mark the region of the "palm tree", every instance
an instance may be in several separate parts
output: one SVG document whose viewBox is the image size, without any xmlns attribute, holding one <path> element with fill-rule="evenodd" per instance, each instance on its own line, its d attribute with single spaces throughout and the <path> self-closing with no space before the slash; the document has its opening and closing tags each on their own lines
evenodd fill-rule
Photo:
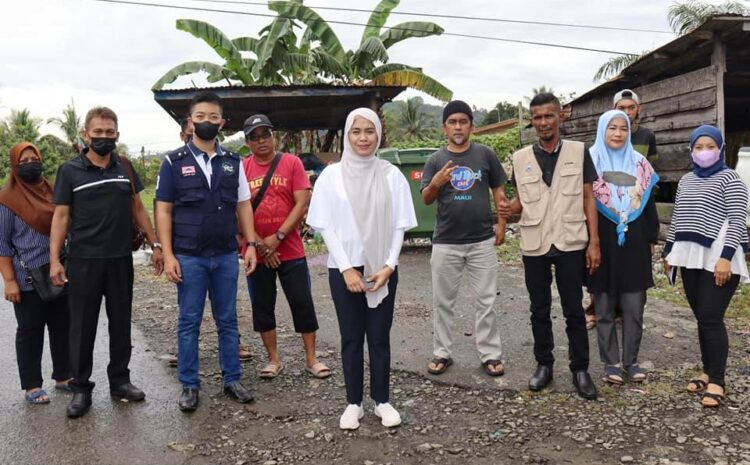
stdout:
<svg viewBox="0 0 750 465">
<path fill-rule="evenodd" d="M 620 73 L 624 69 L 639 60 L 644 55 L 648 53 L 648 51 L 644 51 L 641 55 L 621 55 L 613 57 L 606 61 L 597 71 L 593 79 L 595 82 L 601 80 L 606 80 Z"/>
<path fill-rule="evenodd" d="M 421 106 L 423 102 L 420 97 L 413 97 L 403 101 L 396 102 L 398 106 L 395 122 L 396 126 L 396 131 L 400 138 L 406 140 L 424 139 L 427 135 L 428 129 L 428 115 L 422 111 Z"/>
<path fill-rule="evenodd" d="M 746 15 L 750 14 L 750 9 L 738 1 L 730 0 L 718 5 L 714 5 L 696 0 L 688 0 L 683 3 L 676 2 L 669 7 L 667 17 L 673 31 L 681 36 L 689 33 L 701 26 L 713 16 L 725 14 L 733 14 Z M 594 81 L 608 79 L 618 74 L 623 70 L 637 61 L 650 51 L 645 51 L 639 55 L 625 55 L 613 57 L 604 63 L 597 71 L 594 77 Z"/>
<path fill-rule="evenodd" d="M 531 96 L 525 96 L 524 99 L 526 100 L 527 104 L 530 103 L 534 96 L 535 96 L 541 93 L 550 93 L 554 94 L 554 89 L 550 87 L 551 88 L 548 88 L 544 85 L 541 86 L 537 88 L 532 88 L 531 92 Z"/>
<path fill-rule="evenodd" d="M 750 12 L 749 8 L 739 1 L 729 0 L 719 5 L 715 5 L 695 0 L 688 0 L 683 3 L 675 3 L 670 6 L 668 12 L 668 20 L 673 31 L 679 35 L 684 35 L 694 30 L 699 27 L 712 17 L 717 15 L 728 14 L 748 15 Z"/>
<path fill-rule="evenodd" d="M 171 69 L 154 84 L 154 91 L 182 76 L 198 72 L 208 72 L 208 82 L 227 81 L 232 84 L 254 85 L 328 83 L 354 85 L 390 85 L 411 87 L 443 100 L 450 100 L 452 92 L 436 80 L 423 73 L 421 69 L 398 63 L 389 63 L 388 48 L 407 39 L 442 34 L 443 29 L 434 23 L 424 22 L 408 22 L 384 29 L 384 25 L 393 9 L 399 4 L 399 0 L 381 0 L 371 14 L 357 50 L 346 51 L 330 25 L 312 9 L 303 5 L 301 0 L 270 1 L 268 7 L 279 15 L 270 24 L 261 30 L 259 38 L 243 37 L 231 40 L 218 29 L 207 23 L 194 20 L 177 20 L 177 28 L 205 41 L 225 60 L 223 65 L 203 61 L 183 63 Z M 294 29 L 305 26 L 299 39 Z M 253 57 L 243 56 L 242 52 L 251 53 Z"/>
<path fill-rule="evenodd" d="M 64 108 L 62 113 L 62 117 L 54 117 L 47 120 L 47 124 L 54 124 L 60 128 L 65 135 L 65 139 L 75 148 L 82 129 L 81 118 L 76 111 L 73 99 L 71 103 Z"/>
</svg>

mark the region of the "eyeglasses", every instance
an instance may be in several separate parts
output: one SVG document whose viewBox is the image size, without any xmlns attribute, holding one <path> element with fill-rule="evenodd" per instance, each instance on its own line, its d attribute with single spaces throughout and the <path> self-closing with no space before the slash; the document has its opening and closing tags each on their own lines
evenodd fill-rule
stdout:
<svg viewBox="0 0 750 465">
<path fill-rule="evenodd" d="M 270 131 L 254 134 L 249 135 L 248 139 L 253 142 L 258 142 L 272 137 L 272 132 Z"/>
</svg>

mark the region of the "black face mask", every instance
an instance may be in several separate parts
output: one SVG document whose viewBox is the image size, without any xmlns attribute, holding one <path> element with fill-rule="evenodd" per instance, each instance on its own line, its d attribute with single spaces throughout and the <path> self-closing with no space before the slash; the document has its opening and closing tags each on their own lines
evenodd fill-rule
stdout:
<svg viewBox="0 0 750 465">
<path fill-rule="evenodd" d="M 39 181 L 41 177 L 43 169 L 42 161 L 33 161 L 27 163 L 19 164 L 16 169 L 16 173 L 24 182 L 29 183 L 35 183 Z"/>
<path fill-rule="evenodd" d="M 199 123 L 194 123 L 194 134 L 202 140 L 206 141 L 210 141 L 216 138 L 219 132 L 220 124 L 216 124 L 206 121 Z"/>
<path fill-rule="evenodd" d="M 97 137 L 92 137 L 90 147 L 95 153 L 103 157 L 108 155 L 115 150 L 117 142 L 115 138 Z"/>
</svg>

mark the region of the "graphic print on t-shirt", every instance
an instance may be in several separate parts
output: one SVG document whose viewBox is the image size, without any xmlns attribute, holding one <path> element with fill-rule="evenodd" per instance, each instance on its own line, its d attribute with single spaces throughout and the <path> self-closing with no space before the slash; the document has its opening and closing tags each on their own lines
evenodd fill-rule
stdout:
<svg viewBox="0 0 750 465">
<path fill-rule="evenodd" d="M 470 168 L 465 166 L 459 166 L 453 171 L 450 183 L 454 189 L 460 192 L 465 192 L 471 189 L 477 181 L 481 181 L 482 177 L 482 173 L 481 169 L 475 172 Z M 453 200 L 462 201 L 472 200 L 473 196 L 466 194 L 456 194 Z"/>
</svg>

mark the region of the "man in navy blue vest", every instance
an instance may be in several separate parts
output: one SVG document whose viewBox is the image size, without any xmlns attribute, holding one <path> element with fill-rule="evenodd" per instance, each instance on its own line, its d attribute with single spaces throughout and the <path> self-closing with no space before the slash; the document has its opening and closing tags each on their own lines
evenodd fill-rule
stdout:
<svg viewBox="0 0 750 465">
<path fill-rule="evenodd" d="M 186 145 L 169 153 L 162 164 L 156 191 L 156 211 L 157 225 L 164 252 L 165 271 L 169 280 L 177 284 L 179 309 L 178 330 L 178 377 L 183 389 L 177 406 L 184 412 L 197 409 L 200 384 L 199 373 L 199 336 L 207 292 L 211 297 L 211 306 L 218 333 L 219 359 L 226 393 L 241 403 L 253 401 L 253 394 L 240 382 L 241 374 L 238 350 L 239 340 L 236 307 L 238 267 L 237 244 L 238 225 L 244 237 L 250 244 L 244 258 L 245 274 L 250 275 L 256 267 L 255 236 L 249 187 L 238 155 L 221 147 L 216 139 L 225 122 L 221 100 L 214 92 L 205 92 L 195 95 L 190 106 L 190 120 L 194 129 L 193 137 Z"/>
</svg>

